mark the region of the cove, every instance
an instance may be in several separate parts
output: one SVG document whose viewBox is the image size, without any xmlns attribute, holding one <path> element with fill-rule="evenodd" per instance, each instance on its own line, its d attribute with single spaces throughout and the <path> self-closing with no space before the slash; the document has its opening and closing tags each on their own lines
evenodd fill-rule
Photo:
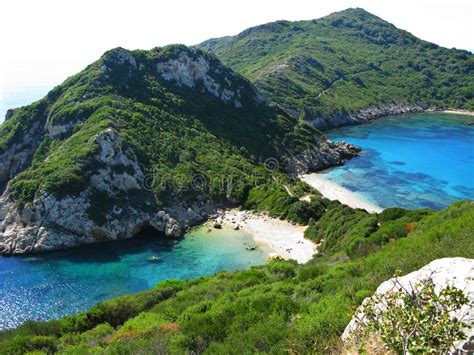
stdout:
<svg viewBox="0 0 474 355">
<path fill-rule="evenodd" d="M 468 116 L 434 113 L 417 114 L 385 117 L 371 123 L 332 130 L 327 132 L 327 136 L 334 141 L 345 141 L 361 147 L 363 151 L 360 157 L 347 161 L 345 165 L 325 171 L 317 176 L 337 184 L 357 194 L 367 201 L 383 208 L 392 207 L 401 207 L 410 209 L 429 208 L 437 210 L 447 207 L 456 200 L 465 199 L 474 200 L 474 127 L 464 124 L 473 118 Z"/>
<path fill-rule="evenodd" d="M 151 288 L 164 279 L 190 279 L 224 270 L 246 269 L 252 266 L 266 264 L 269 251 L 259 248 L 254 251 L 247 251 L 246 246 L 255 244 L 251 236 L 242 231 L 235 231 L 229 227 L 225 227 L 221 230 L 209 229 L 205 225 L 188 232 L 182 240 L 173 240 L 163 236 L 154 231 L 147 230 L 128 240 L 92 245 L 69 250 L 24 257 L 0 257 L 0 330 L 15 327 L 27 320 L 48 320 L 83 311 L 103 300 Z"/>
</svg>

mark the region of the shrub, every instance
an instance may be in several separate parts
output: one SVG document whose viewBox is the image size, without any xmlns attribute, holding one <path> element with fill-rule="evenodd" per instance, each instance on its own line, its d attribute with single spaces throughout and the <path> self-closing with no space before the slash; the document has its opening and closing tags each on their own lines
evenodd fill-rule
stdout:
<svg viewBox="0 0 474 355">
<path fill-rule="evenodd" d="M 399 353 L 407 354 L 416 353 L 447 353 L 452 349 L 454 342 L 466 338 L 463 330 L 468 325 L 455 316 L 451 316 L 452 312 L 459 311 L 463 305 L 467 304 L 468 300 L 462 291 L 450 286 L 443 288 L 439 293 L 435 293 L 435 286 L 432 279 L 428 278 L 419 281 L 411 289 L 407 289 L 395 279 L 394 284 L 394 289 L 382 295 L 377 294 L 363 303 L 360 309 L 360 315 L 357 319 L 357 327 L 354 336 L 360 343 L 361 339 L 366 341 L 372 337 L 378 338 L 387 348 Z"/>
</svg>

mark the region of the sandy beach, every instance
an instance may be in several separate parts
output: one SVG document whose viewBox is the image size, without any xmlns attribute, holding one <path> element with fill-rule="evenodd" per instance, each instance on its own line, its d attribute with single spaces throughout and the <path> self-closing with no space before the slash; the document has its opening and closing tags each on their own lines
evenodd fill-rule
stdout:
<svg viewBox="0 0 474 355">
<path fill-rule="evenodd" d="M 331 200 L 337 200 L 353 208 L 359 208 L 364 209 L 371 213 L 376 213 L 380 212 L 384 209 L 376 205 L 365 200 L 357 194 L 325 178 L 320 174 L 309 174 L 300 176 L 301 179 L 316 189 L 325 197 Z"/>
<path fill-rule="evenodd" d="M 299 263 L 304 263 L 310 260 L 316 252 L 316 244 L 304 238 L 304 232 L 307 226 L 294 225 L 287 221 L 283 221 L 279 219 L 272 218 L 262 214 L 257 214 L 250 211 L 241 211 L 236 209 L 232 209 L 221 212 L 215 222 L 225 225 L 239 226 L 240 229 L 249 233 L 253 238 L 257 245 L 262 245 L 272 250 L 275 254 L 280 256 L 285 259 L 291 259 L 295 260 Z"/>
<path fill-rule="evenodd" d="M 474 112 L 473 111 L 461 110 L 450 109 L 452 110 L 447 109 L 449 110 L 444 110 L 442 111 L 443 113 L 454 114 L 470 116 L 474 116 Z"/>
</svg>

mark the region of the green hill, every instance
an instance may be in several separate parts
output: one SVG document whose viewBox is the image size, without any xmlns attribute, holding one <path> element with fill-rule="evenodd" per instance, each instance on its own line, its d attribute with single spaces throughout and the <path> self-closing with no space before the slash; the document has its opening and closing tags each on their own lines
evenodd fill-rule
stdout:
<svg viewBox="0 0 474 355">
<path fill-rule="evenodd" d="M 344 117 L 367 107 L 393 105 L 410 109 L 414 105 L 473 109 L 473 55 L 465 51 L 449 50 L 423 41 L 360 9 L 350 9 L 318 20 L 294 22 L 282 21 L 251 28 L 236 36 L 210 40 L 199 46 L 214 53 L 176 45 L 144 51 L 115 48 L 56 88 L 40 101 L 9 112 L 0 132 L 0 254 L 19 254 L 44 251 L 130 237 L 150 226 L 170 236 L 179 236 L 185 228 L 204 220 L 219 207 L 239 205 L 308 226 L 304 236 L 319 243 L 319 253 L 305 265 L 280 260 L 244 271 L 224 272 L 194 280 L 169 280 L 143 292 L 103 302 L 85 312 L 49 322 L 29 322 L 13 330 L 0 332 L 0 354 L 157 354 L 341 353 L 345 350 L 340 337 L 358 304 L 398 270 L 406 274 L 438 258 L 459 256 L 473 258 L 474 204 L 470 201 L 458 202 L 443 211 L 388 209 L 375 215 L 325 199 L 302 182 L 286 175 L 284 171 L 306 172 L 340 164 L 357 154 L 356 147 L 328 142 L 322 134 L 303 121 L 329 126 L 337 121 L 321 121 L 321 117 Z M 304 195 L 312 196 L 310 201 L 299 200 Z"/>
<path fill-rule="evenodd" d="M 269 106 L 253 85 L 234 71 L 222 65 L 218 59 L 199 50 L 180 46 L 169 46 L 148 51 L 129 51 L 119 48 L 109 51 L 99 60 L 51 91 L 44 99 L 8 113 L 8 118 L 0 127 L 0 193 L 8 186 L 0 202 L 0 253 L 14 254 L 63 248 L 100 241 L 131 237 L 142 228 L 150 225 L 169 235 L 179 235 L 183 229 L 204 219 L 217 207 L 244 202 L 250 189 L 269 178 L 270 170 L 263 167 L 268 158 L 282 169 L 293 164 L 299 170 L 317 169 L 339 164 L 356 153 L 342 145 L 327 142 L 321 133 L 291 117 L 281 110 Z M 271 172 L 276 173 L 279 167 L 271 165 Z"/>
<path fill-rule="evenodd" d="M 443 48 L 420 39 L 361 9 L 348 9 L 316 20 L 308 21 L 279 21 L 250 28 L 235 36 L 211 39 L 200 44 L 200 48 L 213 52 L 225 63 L 253 82 L 266 96 L 270 101 L 283 108 L 293 116 L 316 122 L 316 126 L 325 127 L 320 118 L 335 115 L 345 115 L 370 107 L 381 107 L 392 104 L 429 106 L 439 108 L 446 107 L 474 110 L 474 55 L 467 51 Z M 407 111 L 408 107 L 400 107 L 399 112 Z"/>
<path fill-rule="evenodd" d="M 472 235 L 474 228 L 474 208 L 472 202 L 459 202 L 440 212 L 388 209 L 378 215 L 370 215 L 364 212 L 347 208 L 337 219 L 333 218 L 342 207 L 336 203 L 328 208 L 334 233 L 328 237 L 328 248 L 306 265 L 278 261 L 246 271 L 222 272 L 212 276 L 186 281 L 167 281 L 150 290 L 101 303 L 81 314 L 44 323 L 29 322 L 16 329 L 0 333 L 0 353 L 8 354 L 39 350 L 48 353 L 55 352 L 67 354 L 121 354 L 196 353 L 219 354 L 282 353 L 342 353 L 344 347 L 339 338 L 350 319 L 355 308 L 364 298 L 372 294 L 379 284 L 391 277 L 398 269 L 404 274 L 415 270 L 438 258 L 461 256 L 473 258 Z M 354 240 L 350 237 L 358 234 L 365 246 L 354 253 Z M 331 250 L 336 241 L 339 245 L 335 250 Z"/>
</svg>

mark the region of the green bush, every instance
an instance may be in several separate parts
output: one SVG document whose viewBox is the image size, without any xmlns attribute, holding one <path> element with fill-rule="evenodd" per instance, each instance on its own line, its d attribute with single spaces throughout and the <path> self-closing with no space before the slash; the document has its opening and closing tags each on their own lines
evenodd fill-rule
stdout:
<svg viewBox="0 0 474 355">
<path fill-rule="evenodd" d="M 413 211 L 397 219 L 384 222 L 381 227 L 412 217 L 417 218 L 416 226 L 406 237 L 395 239 L 389 243 L 382 243 L 365 255 L 350 259 L 340 250 L 329 249 L 303 266 L 289 261 L 271 262 L 267 265 L 240 271 L 223 272 L 189 281 L 170 281 L 162 283 L 155 289 L 105 302 L 82 314 L 46 323 L 28 323 L 14 330 L 0 332 L 0 352 L 9 349 L 19 352 L 56 349 L 65 354 L 158 352 L 165 353 L 208 352 L 281 353 L 290 351 L 304 353 L 340 352 L 343 347 L 339 338 L 358 305 L 398 269 L 404 274 L 418 269 L 435 259 L 455 256 L 473 258 L 471 232 L 474 228 L 474 207 L 472 201 L 454 203 L 450 208 L 437 212 Z M 351 241 L 346 237 L 366 235 L 368 222 L 377 217 L 358 210 L 347 209 L 332 202 L 328 211 L 341 221 L 335 226 L 344 227 L 334 235 L 329 234 L 330 221 L 323 216 L 324 231 L 330 237 L 342 236 L 341 241 Z M 370 240 L 377 231 L 368 233 L 366 239 Z M 344 226 L 352 220 L 352 226 Z"/>
</svg>

